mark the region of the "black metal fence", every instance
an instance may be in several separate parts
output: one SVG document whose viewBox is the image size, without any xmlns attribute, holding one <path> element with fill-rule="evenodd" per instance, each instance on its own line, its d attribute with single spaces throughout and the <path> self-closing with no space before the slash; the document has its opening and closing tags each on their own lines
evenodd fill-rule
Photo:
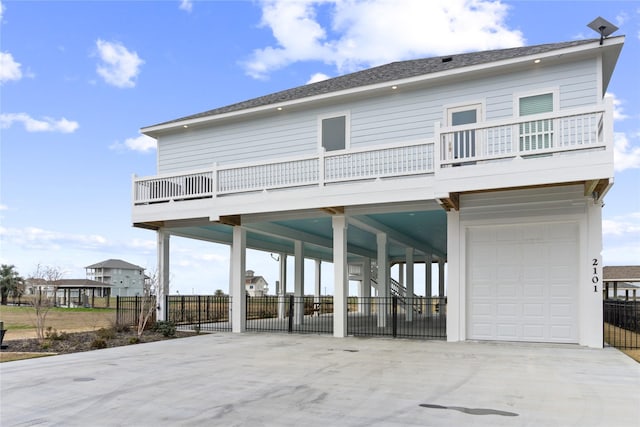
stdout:
<svg viewBox="0 0 640 427">
<path fill-rule="evenodd" d="M 347 334 L 357 336 L 386 336 L 410 338 L 437 339 L 446 339 L 446 298 L 436 298 L 410 297 L 402 298 L 395 296 L 389 298 L 381 297 L 349 297 L 349 313 L 347 321 Z"/>
<path fill-rule="evenodd" d="M 167 320 L 176 324 L 176 326 L 194 330 L 195 331 L 232 331 L 231 316 L 231 296 L 197 295 L 188 296 L 174 295 L 170 295 L 166 297 Z"/>
<path fill-rule="evenodd" d="M 126 296 L 128 297 L 116 296 L 116 323 L 119 325 L 125 325 L 130 326 L 137 325 L 144 301 L 142 296 Z M 155 323 L 155 309 L 153 312 L 147 323 L 151 324 Z M 146 301 L 147 307 L 156 305 L 155 298 L 150 301 Z"/>
<path fill-rule="evenodd" d="M 301 297 L 290 295 L 284 296 L 275 296 L 247 297 L 246 331 L 265 331 L 275 332 L 333 334 L 333 297 Z"/>
<path fill-rule="evenodd" d="M 636 349 L 640 348 L 640 302 L 635 301 L 603 300 L 604 339 L 606 343 L 617 348 L 628 349 Z"/>
</svg>

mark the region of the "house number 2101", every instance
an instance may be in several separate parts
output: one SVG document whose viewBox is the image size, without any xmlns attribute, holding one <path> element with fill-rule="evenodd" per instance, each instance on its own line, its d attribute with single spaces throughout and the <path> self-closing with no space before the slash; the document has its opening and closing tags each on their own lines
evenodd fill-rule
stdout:
<svg viewBox="0 0 640 427">
<path fill-rule="evenodd" d="M 592 263 L 593 271 L 592 282 L 594 285 L 594 292 L 596 293 L 598 292 L 597 287 L 597 283 L 599 282 L 599 278 L 597 269 L 598 263 L 598 259 L 593 258 L 595 259 L 592 259 Z"/>
</svg>

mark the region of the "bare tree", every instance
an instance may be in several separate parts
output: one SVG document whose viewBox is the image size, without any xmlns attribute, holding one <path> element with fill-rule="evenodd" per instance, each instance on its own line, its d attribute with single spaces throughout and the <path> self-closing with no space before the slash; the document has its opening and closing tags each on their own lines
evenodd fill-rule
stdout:
<svg viewBox="0 0 640 427">
<path fill-rule="evenodd" d="M 31 300 L 31 304 L 35 312 L 36 334 L 37 338 L 40 342 L 44 341 L 46 328 L 45 324 L 47 315 L 51 308 L 55 306 L 55 302 L 57 290 L 56 282 L 61 280 L 64 274 L 58 267 L 44 266 L 39 263 L 30 278 L 33 283 L 39 284 L 34 291 L 34 295 Z"/>
<path fill-rule="evenodd" d="M 141 297 L 140 310 L 138 314 L 137 331 L 137 338 L 141 337 L 149 321 L 156 310 L 157 299 L 156 294 L 159 283 L 159 278 L 157 272 L 154 273 L 144 278 L 143 292 Z"/>
</svg>

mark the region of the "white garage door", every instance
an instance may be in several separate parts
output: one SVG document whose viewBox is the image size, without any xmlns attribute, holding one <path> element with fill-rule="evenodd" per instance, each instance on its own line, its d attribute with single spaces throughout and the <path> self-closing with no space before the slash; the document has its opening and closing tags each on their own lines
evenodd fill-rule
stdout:
<svg viewBox="0 0 640 427">
<path fill-rule="evenodd" d="M 540 224 L 509 226 L 473 227 L 467 230 L 467 335 L 469 339 L 578 343 L 577 315 L 578 265 L 578 225 L 574 223 Z"/>
</svg>

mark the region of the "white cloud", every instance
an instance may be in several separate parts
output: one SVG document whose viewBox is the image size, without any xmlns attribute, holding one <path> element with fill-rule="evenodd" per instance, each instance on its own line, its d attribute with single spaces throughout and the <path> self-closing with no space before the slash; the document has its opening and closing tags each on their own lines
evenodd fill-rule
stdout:
<svg viewBox="0 0 640 427">
<path fill-rule="evenodd" d="M 9 209 L 7 205 L 1 204 L 0 205 L 0 211 L 4 211 Z"/>
<path fill-rule="evenodd" d="M 130 88 L 135 86 L 135 80 L 140 72 L 140 68 L 144 62 L 136 52 L 130 52 L 123 44 L 116 42 L 110 42 L 99 39 L 96 42 L 99 56 L 102 62 L 97 67 L 97 73 L 104 78 L 105 82 L 111 85 L 122 88 Z"/>
<path fill-rule="evenodd" d="M 15 121 L 23 124 L 26 131 L 31 132 L 51 132 L 72 133 L 76 131 L 79 126 L 78 122 L 73 121 L 63 118 L 57 120 L 49 117 L 45 117 L 41 120 L 35 119 L 24 113 L 8 113 L 4 114 L 0 114 L 0 128 L 10 128 Z"/>
<path fill-rule="evenodd" d="M 247 74 L 255 78 L 264 78 L 271 72 L 295 62 L 316 60 L 334 65 L 339 73 L 354 71 L 366 67 L 403 59 L 469 51 L 519 46 L 524 44 L 522 32 L 507 28 L 506 21 L 508 6 L 498 1 L 480 0 L 404 0 L 399 8 L 397 0 L 344 1 L 333 0 L 262 0 L 262 25 L 271 29 L 277 45 L 255 50 L 245 65 Z M 331 23 L 323 24 L 316 17 L 321 8 L 331 7 Z"/>
<path fill-rule="evenodd" d="M 106 238 L 100 235 L 92 235 L 72 234 L 46 230 L 35 227 L 26 227 L 21 229 L 0 227 L 0 235 L 3 239 L 28 249 L 60 250 L 61 248 L 70 246 L 82 249 L 101 249 L 110 245 Z"/>
<path fill-rule="evenodd" d="M 620 172 L 629 169 L 633 169 L 640 168 L 640 146 L 633 146 L 629 141 L 625 133 L 617 132 L 614 135 L 614 167 L 615 171 Z"/>
<path fill-rule="evenodd" d="M 602 225 L 603 229 L 603 235 L 608 236 L 608 235 L 615 236 L 628 236 L 632 234 L 640 234 L 640 211 L 622 216 L 615 217 L 614 219 L 603 219 Z"/>
<path fill-rule="evenodd" d="M 191 0 L 181 0 L 180 2 L 179 9 L 189 12 L 191 12 L 193 7 L 193 4 Z"/>
<path fill-rule="evenodd" d="M 21 64 L 15 61 L 11 53 L 5 52 L 0 52 L 0 83 L 2 83 L 13 80 L 20 80 L 23 76 L 22 72 L 20 68 Z"/>
<path fill-rule="evenodd" d="M 5 8 L 1 1 L 0 2 L 0 21 L 2 20 L 4 13 Z"/>
<path fill-rule="evenodd" d="M 310 78 L 306 83 L 306 84 L 310 84 L 326 80 L 330 78 L 329 76 L 323 73 L 314 73 Z"/>
<path fill-rule="evenodd" d="M 111 149 L 116 150 L 128 150 L 140 152 L 144 153 L 148 152 L 157 148 L 157 141 L 153 138 L 146 135 L 139 135 L 138 137 L 132 138 L 128 138 L 122 143 L 117 142 L 110 146 Z"/>
<path fill-rule="evenodd" d="M 607 92 L 604 97 L 613 98 L 613 108 L 614 106 L 613 117 L 615 121 L 618 121 L 628 119 L 628 115 L 625 114 L 622 106 L 624 101 L 618 98 L 613 93 Z"/>
</svg>

